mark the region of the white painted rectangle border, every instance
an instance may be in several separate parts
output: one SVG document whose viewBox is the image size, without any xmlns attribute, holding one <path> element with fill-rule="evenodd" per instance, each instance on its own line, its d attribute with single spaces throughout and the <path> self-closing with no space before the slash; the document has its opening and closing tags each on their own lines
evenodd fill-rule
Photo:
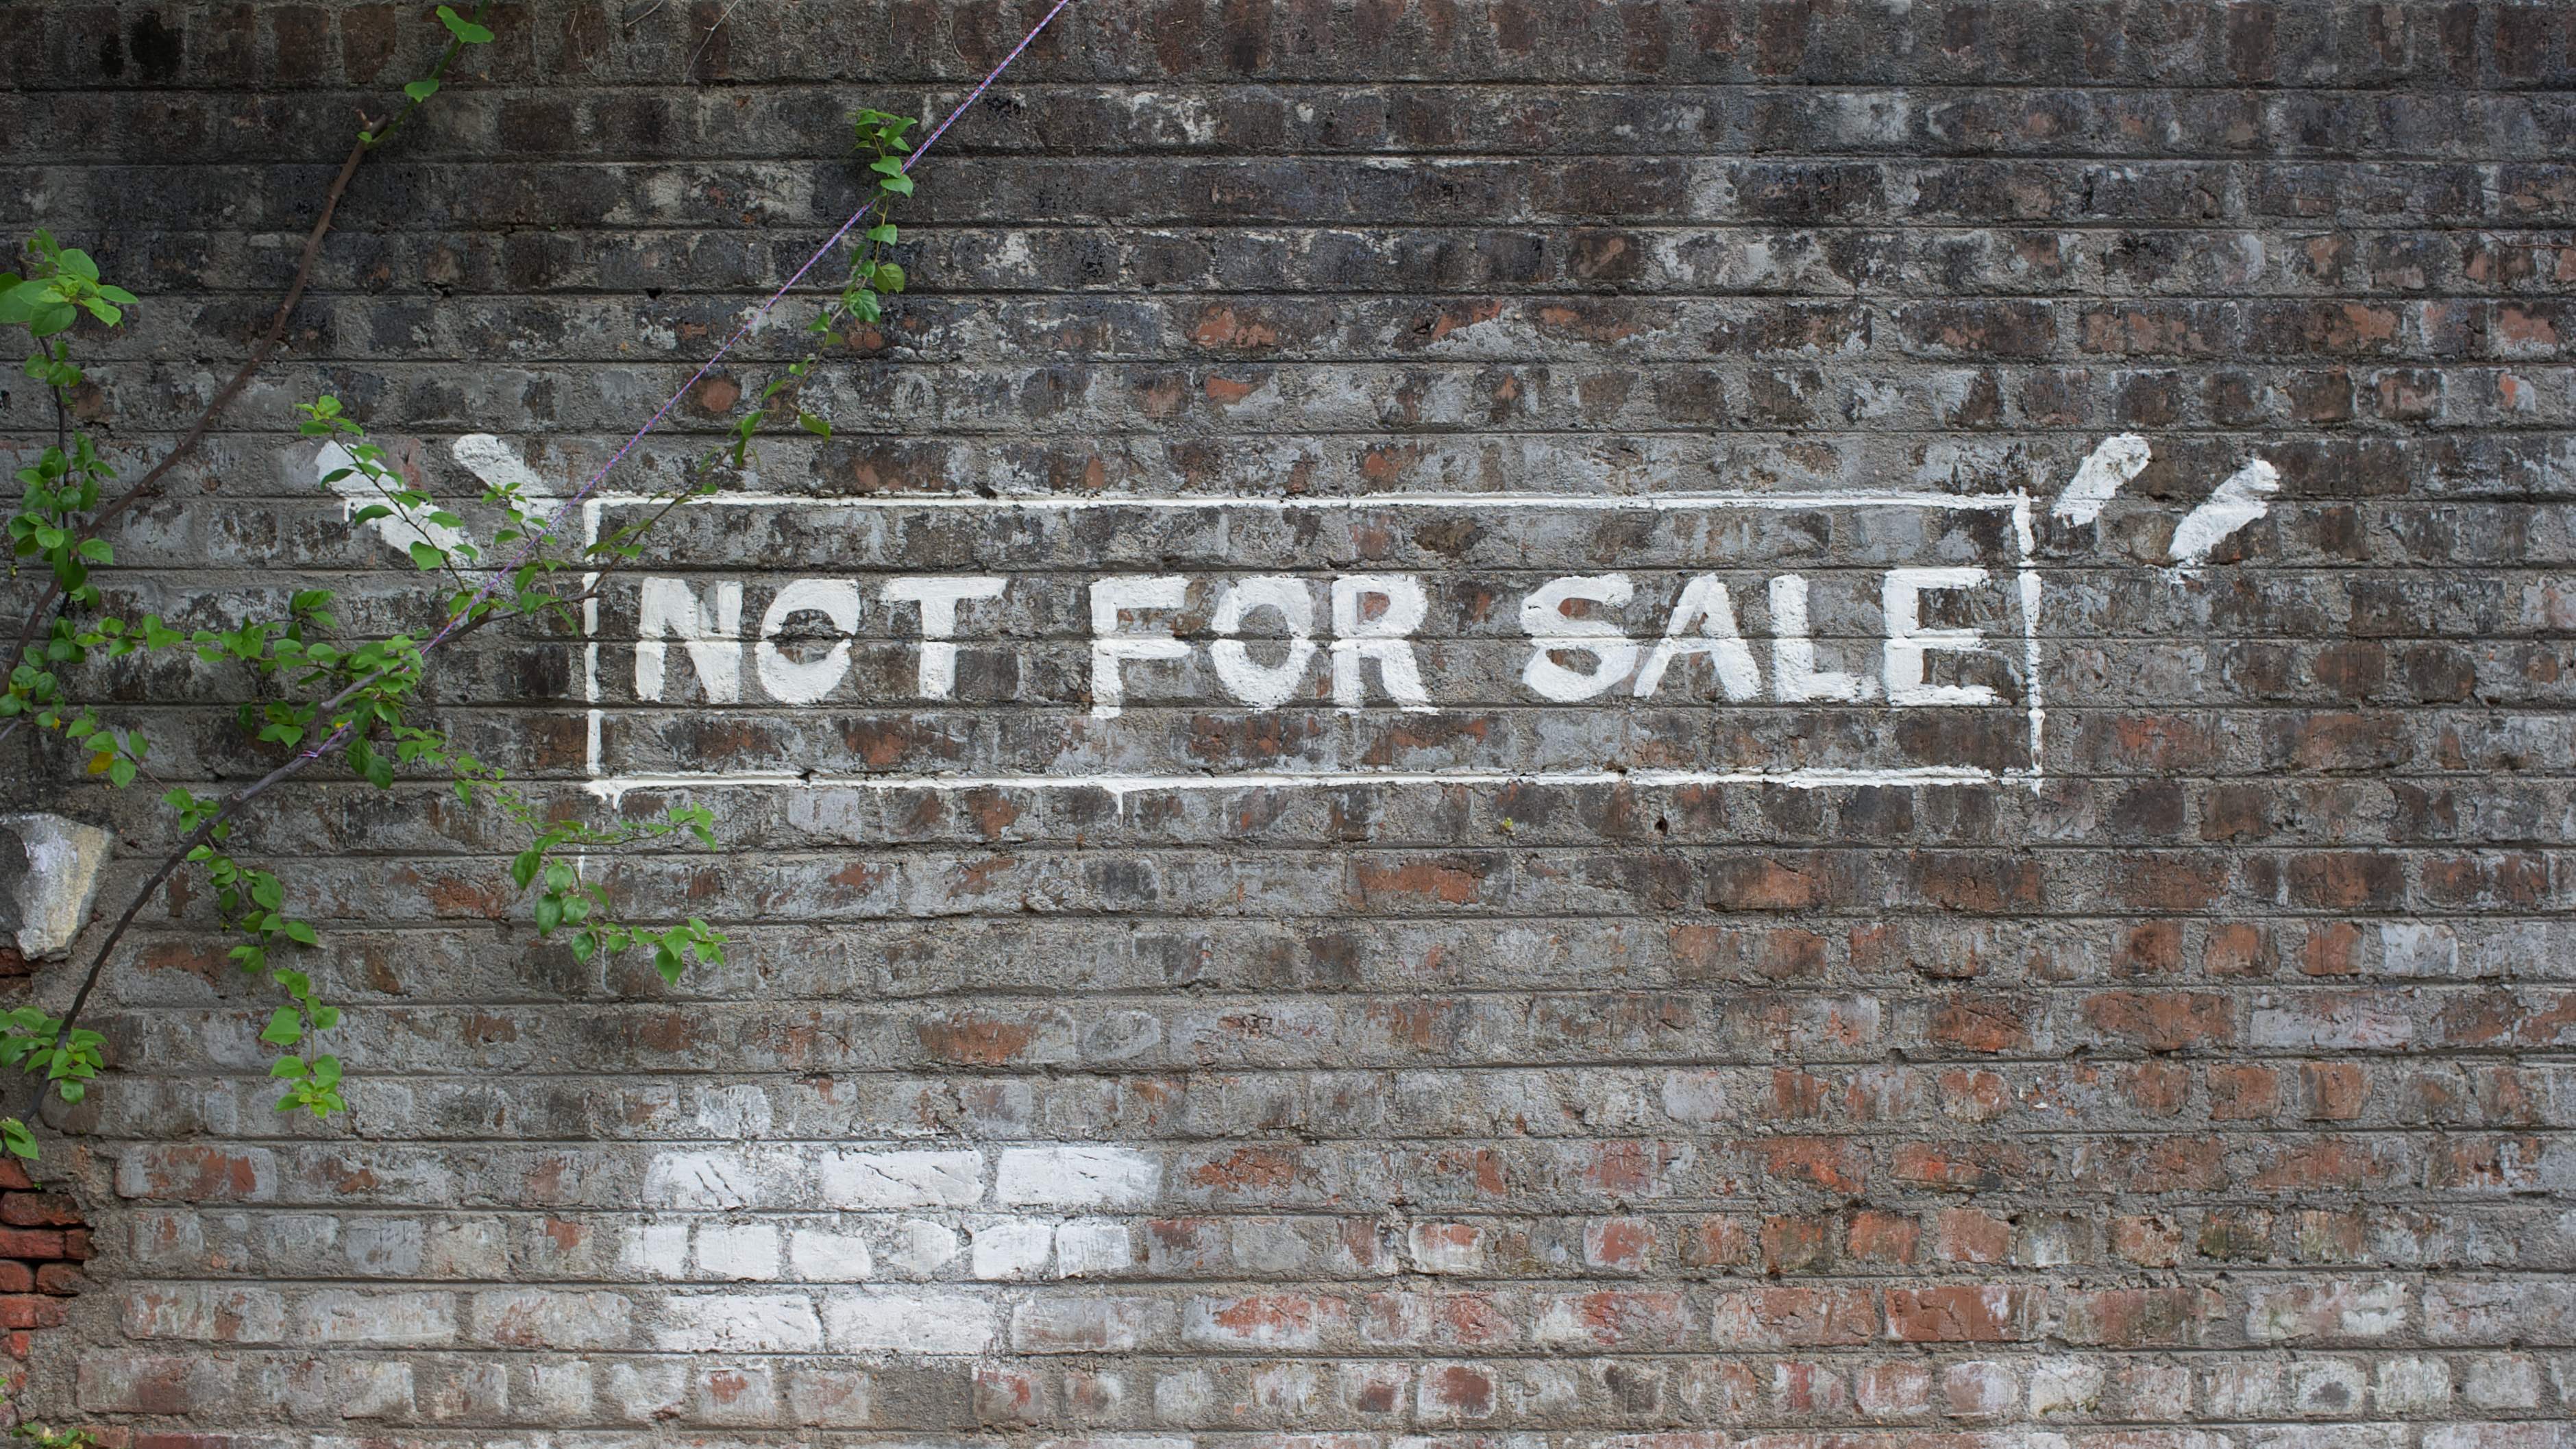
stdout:
<svg viewBox="0 0 2576 1449">
<path fill-rule="evenodd" d="M 1393 508 L 1474 508 L 1612 512 L 1684 512 L 1735 509 L 1802 511 L 1836 508 L 1903 507 L 2010 513 L 2020 559 L 2015 568 L 2022 616 L 2030 765 L 2000 772 L 1971 766 L 1909 766 L 1880 769 L 1497 771 L 1343 771 L 1146 775 L 828 775 L 768 772 L 611 775 L 604 773 L 604 721 L 598 677 L 599 644 L 588 641 L 584 651 L 588 789 L 612 802 L 629 790 L 712 785 L 878 789 L 1097 789 L 1122 802 L 1131 793 L 1259 788 L 1376 785 L 1627 784 L 1654 787 L 1772 784 L 1798 788 L 1883 785 L 2043 783 L 2044 706 L 2038 626 L 2041 598 L 2031 497 L 2021 492 L 1961 495 L 1919 489 L 1795 494 L 1720 492 L 1599 495 L 1505 492 L 1263 498 L 1116 495 L 1003 497 L 886 495 L 824 497 L 760 492 L 725 493 L 691 501 L 687 506 L 1068 512 L 1104 508 L 1164 510 L 1370 511 Z M 653 495 L 603 493 L 583 504 L 583 544 L 594 543 L 607 508 L 654 506 L 667 500 Z M 597 599 L 584 603 L 584 633 L 597 632 Z"/>
</svg>

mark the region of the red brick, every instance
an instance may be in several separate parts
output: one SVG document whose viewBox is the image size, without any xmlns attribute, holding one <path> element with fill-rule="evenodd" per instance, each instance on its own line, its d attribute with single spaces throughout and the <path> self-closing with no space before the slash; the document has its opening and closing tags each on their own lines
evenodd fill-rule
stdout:
<svg viewBox="0 0 2576 1449">
<path fill-rule="evenodd" d="M 2032 1290 L 2001 1285 L 1945 1285 L 1934 1287 L 1886 1290 L 1889 1336 L 1905 1342 L 1922 1343 L 2012 1341 L 2028 1337 L 2035 1298 Z"/>
<path fill-rule="evenodd" d="M 38 1329 L 56 1327 L 65 1321 L 67 1310 L 58 1298 L 40 1295 L 12 1294 L 0 1296 L 0 1327 L 16 1329 Z"/>
<path fill-rule="evenodd" d="M 29 1227 L 70 1227 L 83 1225 L 84 1220 L 77 1201 L 63 1195 L 26 1192 L 10 1192 L 0 1195 L 0 1223 Z"/>
<path fill-rule="evenodd" d="M 21 1228 L 0 1228 L 0 1257 L 28 1260 L 58 1260 L 67 1257 L 65 1232 L 57 1229 Z"/>
</svg>

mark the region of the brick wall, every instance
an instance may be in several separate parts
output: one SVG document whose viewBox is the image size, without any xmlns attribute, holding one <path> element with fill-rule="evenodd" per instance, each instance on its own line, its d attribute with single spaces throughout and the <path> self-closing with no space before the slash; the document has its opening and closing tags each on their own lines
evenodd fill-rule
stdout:
<svg viewBox="0 0 2576 1449">
<path fill-rule="evenodd" d="M 437 686 L 468 742 L 589 809 L 714 803 L 732 850 L 619 867 L 642 914 L 705 914 L 734 935 L 734 960 L 674 987 L 537 942 L 505 886 L 495 821 L 322 783 L 263 816 L 248 845 L 290 857 L 356 1081 L 343 1123 L 278 1119 L 254 1036 L 269 999 L 229 978 L 200 892 L 175 891 L 109 978 L 119 1075 L 70 1116 L 49 1160 L 92 1215 L 98 1287 L 32 1345 L 30 1411 L 186 1444 L 1434 1443 L 1697 1449 L 1722 1443 L 2289 1449 L 2565 1449 L 2576 1390 L 2576 1007 L 2569 958 L 2570 288 L 2576 281 L 2576 8 L 2511 3 L 1083 2 L 925 172 L 907 298 L 815 387 L 840 435 L 769 446 L 758 506 L 708 511 L 648 569 L 711 622 L 734 587 L 746 639 L 667 643 L 647 689 L 641 578 L 605 602 L 594 653 L 531 635 L 457 649 Z M 1028 1 L 501 6 L 498 43 L 354 187 L 291 342 L 196 470 L 120 542 L 143 598 L 326 571 L 390 628 L 410 583 L 381 538 L 350 531 L 283 428 L 289 402 L 333 389 L 444 490 L 521 459 L 552 486 L 586 473 L 847 210 L 846 109 L 944 110 L 1037 14 Z M 186 421 L 274 295 L 359 106 L 417 72 L 435 26 L 414 4 L 13 6 L 0 210 L 95 247 L 148 302 L 81 405 L 144 453 Z M 1571 613 L 1656 640 L 1692 577 L 1727 583 L 1755 685 L 1729 689 L 1714 650 L 1578 700 L 1536 688 L 1522 603 L 1548 580 L 1622 573 L 1634 596 Z M 1230 693 L 1213 654 L 1226 589 L 1258 573 L 1311 604 L 1316 655 L 1269 709 Z M 1331 589 L 1353 575 L 1419 583 L 1417 712 L 1374 673 L 1337 709 Z M 1984 697 L 1895 704 L 1885 579 L 1909 567 L 1984 571 L 1922 599 L 1925 626 L 1977 632 L 1921 678 Z M 234 682 L 179 670 L 128 691 L 177 775 L 254 771 L 261 756 L 165 707 Z M 1122 713 L 1101 715 L 1093 586 L 1127 575 L 1184 581 L 1110 624 L 1186 648 L 1115 664 Z M 977 574 L 1008 589 L 962 610 L 944 698 L 894 579 Z M 767 337 L 622 478 L 665 480 L 785 342 Z M 2258 463 L 2280 486 L 2185 569 L 2184 520 Z M 1867 696 L 1791 698 L 1782 576 L 1803 579 L 1813 664 Z M 2057 501 L 2121 434 L 2147 457 L 2090 520 Z M 154 837 L 145 804 L 19 785 L 52 807 Z M 793 579 L 850 602 L 755 636 Z M 51 413 L 20 385 L 0 421 L 33 438 Z M 1205 509 L 1107 507 L 1126 497 L 1258 500 Z M 1620 500 L 1724 494 L 1700 513 Z"/>
</svg>

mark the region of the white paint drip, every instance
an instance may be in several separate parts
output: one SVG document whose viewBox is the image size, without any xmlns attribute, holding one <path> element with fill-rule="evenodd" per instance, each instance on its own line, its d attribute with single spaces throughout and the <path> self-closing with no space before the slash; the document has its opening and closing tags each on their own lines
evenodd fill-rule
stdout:
<svg viewBox="0 0 2576 1449">
<path fill-rule="evenodd" d="M 2118 490 L 2143 471 L 2150 459 L 2150 446 L 2141 435 L 2124 433 L 2105 440 L 2082 461 L 2075 475 L 2051 510 L 2053 515 L 2079 525 L 2091 524 Z"/>
<path fill-rule="evenodd" d="M 2269 507 L 2268 498 L 2279 489 L 2278 469 L 2258 458 L 2221 483 L 2209 499 L 2184 518 L 2174 535 L 2168 552 L 2174 564 L 2189 571 L 2203 565 L 2212 551 L 2229 536 L 2266 515 Z"/>
</svg>

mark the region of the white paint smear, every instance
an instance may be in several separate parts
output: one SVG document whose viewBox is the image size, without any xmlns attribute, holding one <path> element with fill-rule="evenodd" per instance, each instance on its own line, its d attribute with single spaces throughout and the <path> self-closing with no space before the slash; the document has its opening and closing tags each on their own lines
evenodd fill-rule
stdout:
<svg viewBox="0 0 2576 1449">
<path fill-rule="evenodd" d="M 2279 472 L 2267 462 L 2257 458 L 2221 483 L 2210 498 L 2183 519 L 2170 543 L 2169 554 L 2174 564 L 2187 569 L 2203 565 L 2212 551 L 2228 537 L 2268 513 L 2268 498 L 2279 488 Z"/>
<path fill-rule="evenodd" d="M 2138 434 L 2124 433 L 2105 440 L 2085 458 L 2051 510 L 2054 515 L 2080 525 L 2093 522 L 2116 492 L 2143 471 L 2150 459 L 2149 442 Z"/>
<path fill-rule="evenodd" d="M 530 501 L 547 499 L 540 476 L 503 440 L 492 434 L 468 434 L 456 439 L 449 449 L 454 459 L 490 487 L 517 486 Z M 357 469 L 356 461 L 337 440 L 324 442 L 314 458 L 315 477 L 343 500 L 345 520 L 367 505 L 389 503 L 380 488 Z M 427 542 L 446 552 L 467 540 L 460 530 L 438 524 L 414 521 L 399 512 L 371 520 L 371 526 L 391 549 L 407 556 L 412 542 Z"/>
<path fill-rule="evenodd" d="M 316 478 L 343 500 L 343 520 L 353 517 L 359 509 L 371 505 L 393 506 L 382 490 L 359 469 L 356 460 L 336 441 L 328 441 L 318 450 L 314 462 Z M 369 524 L 387 546 L 406 557 L 413 542 L 426 542 L 446 553 L 466 540 L 460 531 L 443 525 L 415 522 L 400 510 L 372 519 Z"/>
</svg>

